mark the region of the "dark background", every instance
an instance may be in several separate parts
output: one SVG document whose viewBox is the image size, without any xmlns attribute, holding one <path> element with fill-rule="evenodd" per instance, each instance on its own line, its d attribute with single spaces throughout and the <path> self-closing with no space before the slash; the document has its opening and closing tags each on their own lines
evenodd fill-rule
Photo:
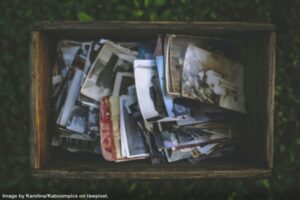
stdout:
<svg viewBox="0 0 300 200">
<path fill-rule="evenodd" d="M 23 193 L 27 192 L 54 193 L 72 192 L 77 193 L 107 193 L 111 197 L 124 197 L 135 196 L 144 199 L 152 197 L 167 199 L 175 198 L 184 199 L 190 198 L 197 199 L 206 199 L 212 195 L 216 197 L 221 196 L 227 200 L 248 198 L 255 199 L 286 199 L 295 198 L 300 192 L 300 173 L 298 172 L 300 164 L 300 137 L 299 133 L 300 121 L 300 30 L 300 1 L 242 0 L 213 1 L 209 0 L 140 0 L 124 1 L 120 0 L 86 1 L 30 0 L 26 1 L 16 0 L 0 0 L 0 7 L 0 119 L 0 193 Z M 34 23 L 43 20 L 78 20 L 82 21 L 99 20 L 163 20 L 186 21 L 236 21 L 269 22 L 275 24 L 277 33 L 276 64 L 275 120 L 274 169 L 271 177 L 264 179 L 249 179 L 239 180 L 235 179 L 211 180 L 172 180 L 155 181 L 143 180 L 71 180 L 35 179 L 30 176 L 29 153 L 29 53 L 30 27 Z"/>
</svg>

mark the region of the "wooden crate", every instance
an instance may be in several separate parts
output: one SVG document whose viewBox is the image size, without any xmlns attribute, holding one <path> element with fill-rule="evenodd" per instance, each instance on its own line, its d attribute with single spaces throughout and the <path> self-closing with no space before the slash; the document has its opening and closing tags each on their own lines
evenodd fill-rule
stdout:
<svg viewBox="0 0 300 200">
<path fill-rule="evenodd" d="M 275 60 L 275 27 L 271 24 L 220 22 L 128 22 L 110 21 L 108 22 L 91 22 L 87 23 L 75 22 L 43 22 L 35 25 L 32 32 L 30 77 L 31 81 L 31 162 L 32 174 L 38 177 L 77 178 L 149 178 L 153 179 L 174 178 L 192 179 L 207 178 L 233 178 L 270 176 L 273 163 L 273 131 Z M 50 147 L 50 139 L 54 129 L 54 121 L 51 109 L 51 69 L 53 65 L 57 41 L 61 39 L 87 40 L 103 38 L 108 38 L 112 40 L 129 40 L 156 39 L 157 35 L 166 33 L 185 34 L 215 37 L 240 39 L 245 43 L 244 48 L 246 54 L 244 63 L 245 69 L 245 89 L 247 101 L 246 105 L 248 112 L 245 125 L 243 129 L 244 141 L 239 150 L 239 156 L 230 158 L 207 161 L 197 165 L 193 165 L 185 162 L 157 165 L 151 165 L 149 160 L 120 163 L 112 163 L 104 160 L 99 156 L 89 156 L 85 154 L 76 155 L 60 152 Z"/>
</svg>

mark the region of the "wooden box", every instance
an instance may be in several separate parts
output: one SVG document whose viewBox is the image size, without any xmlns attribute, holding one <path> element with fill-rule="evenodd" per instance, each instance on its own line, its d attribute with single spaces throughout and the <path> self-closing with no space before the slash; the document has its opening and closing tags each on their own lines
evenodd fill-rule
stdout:
<svg viewBox="0 0 300 200">
<path fill-rule="evenodd" d="M 31 89 L 30 93 L 31 101 L 31 166 L 33 175 L 39 177 L 74 178 L 149 178 L 153 179 L 174 178 L 192 179 L 207 178 L 233 178 L 270 176 L 273 163 L 273 131 L 275 60 L 275 27 L 271 24 L 220 22 L 124 22 L 115 21 L 111 22 L 91 22 L 87 23 L 75 22 L 43 22 L 33 26 L 31 46 L 31 65 L 30 69 Z M 214 37 L 240 39 L 245 43 L 244 48 L 246 54 L 244 66 L 245 79 L 245 89 L 247 101 L 246 106 L 248 111 L 243 133 L 244 139 L 236 157 L 205 161 L 200 164 L 194 165 L 184 162 L 156 165 L 151 165 L 149 160 L 120 163 L 112 163 L 104 160 L 99 156 L 95 156 L 83 154 L 75 155 L 57 151 L 50 146 L 50 139 L 54 129 L 54 122 L 51 106 L 51 70 L 53 65 L 57 41 L 61 39 L 88 40 L 92 39 L 107 38 L 114 40 L 129 40 L 156 39 L 158 34 L 167 34 L 167 33 L 196 35 Z"/>
</svg>

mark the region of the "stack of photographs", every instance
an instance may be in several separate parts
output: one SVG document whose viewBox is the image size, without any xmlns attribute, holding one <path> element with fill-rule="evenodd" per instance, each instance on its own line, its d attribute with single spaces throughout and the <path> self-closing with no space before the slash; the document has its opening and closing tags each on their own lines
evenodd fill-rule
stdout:
<svg viewBox="0 0 300 200">
<path fill-rule="evenodd" d="M 152 163 L 173 162 L 185 159 L 191 163 L 198 163 L 206 159 L 225 156 L 232 153 L 240 142 L 242 138 L 237 124 L 246 114 L 243 80 L 244 75 L 242 46 L 241 41 L 202 37 L 169 34 L 158 36 L 156 40 L 147 41 L 115 42 L 105 39 L 97 41 L 82 42 L 63 40 L 58 43 L 56 60 L 53 71 L 53 109 L 56 115 L 57 133 L 53 136 L 52 145 L 61 147 L 72 152 L 82 151 L 102 154 L 103 158 L 108 161 L 120 162 L 145 159 L 150 158 Z"/>
<path fill-rule="evenodd" d="M 53 77 L 52 81 L 53 89 L 53 96 L 52 94 L 54 111 L 56 118 L 57 130 L 52 139 L 52 145 L 55 146 L 61 147 L 71 152 L 76 152 L 80 151 L 101 154 L 99 138 L 99 106 L 96 102 L 89 98 L 83 98 L 80 93 L 80 89 L 89 67 L 95 58 L 95 54 L 98 54 L 102 44 L 95 42 L 82 42 L 63 40 L 58 43 L 57 48 L 57 56 L 53 70 Z"/>
</svg>

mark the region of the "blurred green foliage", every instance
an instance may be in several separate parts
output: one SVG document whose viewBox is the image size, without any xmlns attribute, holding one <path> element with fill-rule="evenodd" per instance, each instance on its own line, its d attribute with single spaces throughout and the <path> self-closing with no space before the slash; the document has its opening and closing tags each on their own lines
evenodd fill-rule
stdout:
<svg viewBox="0 0 300 200">
<path fill-rule="evenodd" d="M 211 199 L 211 195 L 217 197 L 221 195 L 229 200 L 249 198 L 254 199 L 282 199 L 296 198 L 300 188 L 300 133 L 300 33 L 300 1 L 242 0 L 238 1 L 230 0 L 211 1 L 207 0 L 134 0 L 130 1 L 114 0 L 91 0 L 87 1 L 81 0 L 76 1 L 68 0 L 30 0 L 24 1 L 18 0 L 2 1 L 0 3 L 0 89 L 0 128 L 0 192 L 41 192 L 58 193 L 62 192 L 91 193 L 108 193 L 111 198 L 122 194 L 124 198 L 130 196 L 139 196 L 139 199 L 146 199 L 152 196 L 167 199 L 177 198 L 182 199 Z M 198 181 L 180 180 L 147 181 L 137 180 L 42 180 L 34 179 L 30 176 L 29 157 L 29 56 L 30 26 L 34 23 L 42 20 L 78 20 L 82 21 L 101 20 L 163 20 L 186 21 L 236 21 L 269 22 L 276 24 L 277 39 L 276 78 L 275 99 L 276 97 L 275 118 L 274 169 L 271 177 L 266 179 L 226 180 L 202 180 Z"/>
</svg>

